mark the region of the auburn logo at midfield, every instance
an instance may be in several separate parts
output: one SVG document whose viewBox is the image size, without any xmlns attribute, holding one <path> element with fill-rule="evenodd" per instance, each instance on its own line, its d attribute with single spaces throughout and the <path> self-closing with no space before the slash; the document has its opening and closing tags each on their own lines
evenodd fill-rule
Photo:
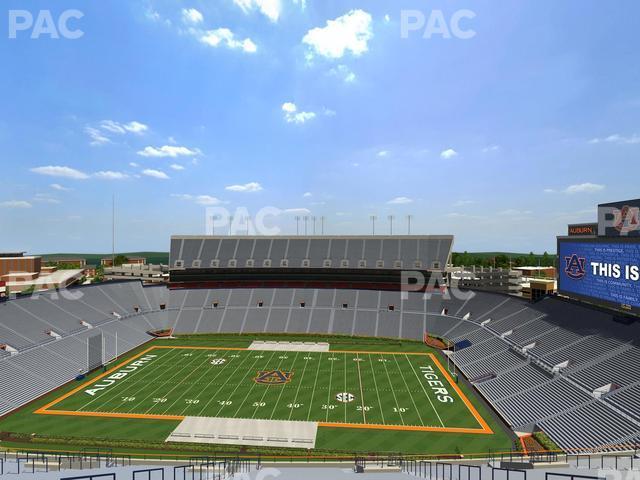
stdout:
<svg viewBox="0 0 640 480">
<path fill-rule="evenodd" d="M 585 266 L 586 262 L 586 258 L 580 257 L 576 254 L 571 254 L 573 255 L 564 257 L 565 261 L 565 267 L 564 271 L 570 278 L 578 280 L 583 278 L 586 273 Z"/>
<path fill-rule="evenodd" d="M 274 385 L 282 385 L 290 382 L 293 372 L 286 372 L 279 370 L 272 370 L 268 371 L 259 371 L 257 377 L 254 378 L 254 381 L 259 384 Z"/>
</svg>

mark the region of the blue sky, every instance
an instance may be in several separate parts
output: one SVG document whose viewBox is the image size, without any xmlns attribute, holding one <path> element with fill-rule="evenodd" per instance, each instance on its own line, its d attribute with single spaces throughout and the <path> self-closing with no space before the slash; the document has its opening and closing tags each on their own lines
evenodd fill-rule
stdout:
<svg viewBox="0 0 640 480">
<path fill-rule="evenodd" d="M 370 234 L 370 215 L 377 215 L 377 233 L 389 232 L 388 215 L 395 215 L 394 233 L 407 233 L 406 216 L 412 214 L 412 233 L 456 234 L 456 251 L 555 251 L 555 236 L 565 232 L 567 223 L 594 220 L 597 203 L 638 197 L 640 138 L 640 32 L 637 27 L 640 4 L 632 0 L 616 2 L 538 0 L 511 2 L 474 1 L 274 0 L 21 1 L 7 0 L 0 11 L 0 54 L 4 74 L 0 76 L 0 250 L 103 252 L 111 250 L 111 198 L 117 196 L 117 250 L 167 250 L 170 234 L 204 234 L 207 206 L 255 217 L 264 206 L 281 209 L 269 222 L 283 233 L 296 233 L 295 215 L 325 217 L 325 234 Z M 12 9 L 28 10 L 35 20 L 46 9 L 55 21 L 70 8 L 82 12 L 82 18 L 69 20 L 68 27 L 84 33 L 79 39 L 54 38 L 32 30 L 20 30 L 11 39 L 8 20 Z M 448 28 L 461 8 L 474 14 L 459 21 L 462 30 L 476 32 L 471 39 L 445 38 L 437 32 L 425 39 L 425 28 L 402 35 L 402 11 L 417 10 L 427 19 L 444 19 Z"/>
</svg>

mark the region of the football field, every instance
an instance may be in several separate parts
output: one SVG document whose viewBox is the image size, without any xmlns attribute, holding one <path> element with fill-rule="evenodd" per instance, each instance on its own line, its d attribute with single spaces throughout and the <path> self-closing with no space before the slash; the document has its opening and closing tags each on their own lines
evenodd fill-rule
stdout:
<svg viewBox="0 0 640 480">
<path fill-rule="evenodd" d="M 152 346 L 88 382 L 84 383 L 36 410 L 37 414 L 56 415 L 181 420 L 188 417 L 317 421 L 319 426 L 333 427 L 491 434 L 491 430 L 433 353 L 350 351 L 307 352 L 250 350 L 244 348 L 179 346 Z"/>
</svg>

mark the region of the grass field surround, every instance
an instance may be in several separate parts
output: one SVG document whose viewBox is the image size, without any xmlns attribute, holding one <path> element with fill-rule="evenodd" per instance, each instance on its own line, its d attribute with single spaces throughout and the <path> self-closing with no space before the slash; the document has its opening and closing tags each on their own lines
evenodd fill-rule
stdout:
<svg viewBox="0 0 640 480">
<path fill-rule="evenodd" d="M 159 360 L 176 352 L 182 357 L 192 351 L 208 351 L 215 359 L 218 354 L 239 355 L 222 367 L 209 381 L 209 386 L 223 374 L 220 390 L 228 394 L 225 398 L 242 399 L 239 407 L 213 397 L 196 413 L 200 416 L 239 418 L 266 418 L 288 420 L 318 421 L 318 427 L 421 431 L 481 434 L 493 434 L 491 429 L 433 353 L 338 350 L 320 353 L 251 350 L 234 347 L 183 346 L 151 346 L 100 375 L 80 385 L 36 410 L 36 414 L 141 419 L 182 420 L 195 409 L 194 404 L 176 413 L 175 403 L 186 398 L 182 395 L 166 406 L 161 413 L 154 413 L 160 403 L 141 410 L 113 411 L 86 410 L 91 401 L 69 408 L 60 408 L 61 404 L 73 403 L 75 395 L 146 355 L 169 350 Z M 161 385 L 168 379 L 181 378 L 159 395 L 163 398 L 183 388 L 185 393 L 194 387 L 184 383 L 190 376 L 198 373 L 198 369 L 189 369 L 191 362 L 201 357 L 196 355 L 164 371 L 158 369 L 167 365 L 155 360 L 120 383 L 117 397 L 121 397 L 150 375 Z M 436 407 L 414 362 L 428 360 L 449 391 L 455 392 L 454 400 L 463 402 L 464 408 L 458 406 L 445 422 L 440 416 L 452 405 L 442 405 L 442 412 Z M 292 379 L 286 385 L 266 386 L 247 381 L 247 374 L 255 375 L 264 367 L 271 370 L 275 365 L 280 369 L 293 372 Z M 336 390 L 356 393 L 358 418 L 354 418 L 353 408 L 347 415 L 348 403 L 336 405 L 332 397 Z M 306 410 L 297 407 L 302 388 L 311 389 L 311 399 Z M 330 360 L 328 386 L 316 389 L 319 383 L 326 382 L 326 373 L 320 378 L 322 359 Z M 327 399 L 321 405 L 325 414 L 312 413 L 312 405 L 321 400 L 318 396 L 326 391 Z M 391 418 L 384 416 L 383 407 L 389 401 L 396 405 Z M 276 398 L 269 417 L 266 413 L 257 413 L 269 405 L 265 400 Z M 160 389 L 152 381 L 150 393 L 141 392 L 146 400 Z M 354 356 L 355 369 L 349 368 L 347 356 Z M 314 377 L 312 387 L 303 387 L 306 378 Z M 341 360 L 345 361 L 342 369 L 333 367 Z M 407 367 L 408 375 L 403 374 L 400 361 Z M 343 404 L 344 418 L 336 418 Z M 281 401 L 285 393 L 288 400 L 281 407 Z M 410 414 L 402 407 L 408 401 Z M 365 383 L 368 391 L 373 391 L 368 398 L 365 394 Z M 374 359 L 383 366 L 374 368 Z M 214 401 L 220 402 L 218 408 L 211 406 Z M 429 410 L 435 415 L 424 419 Z M 419 403 L 426 398 L 429 405 Z M 319 358 L 315 370 L 312 365 Z M 365 405 L 365 399 L 374 405 Z M 344 385 L 339 377 L 343 373 Z M 381 391 L 386 401 L 381 401 Z M 124 410 L 119 404 L 116 410 Z M 400 392 L 405 395 L 399 399 Z M 236 385 L 231 382 L 240 380 Z M 347 381 L 349 375 L 354 377 Z"/>
</svg>

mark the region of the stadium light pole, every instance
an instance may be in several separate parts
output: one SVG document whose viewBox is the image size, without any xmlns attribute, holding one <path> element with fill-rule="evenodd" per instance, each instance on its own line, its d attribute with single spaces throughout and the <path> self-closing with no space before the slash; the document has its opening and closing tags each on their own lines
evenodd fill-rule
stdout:
<svg viewBox="0 0 640 480">
<path fill-rule="evenodd" d="M 230 217 L 229 215 L 229 236 L 231 236 L 232 232 L 232 228 L 233 220 L 234 218 L 232 214 Z"/>
<path fill-rule="evenodd" d="M 321 235 L 324 235 L 324 225 L 325 217 L 323 216 L 320 217 L 321 223 Z"/>
<path fill-rule="evenodd" d="M 249 228 L 251 217 L 249 216 L 244 217 L 244 219 L 246 223 L 246 235 L 249 236 Z"/>
<path fill-rule="evenodd" d="M 306 214 L 303 218 L 304 222 L 304 235 L 307 236 L 308 230 L 308 222 L 309 218 Z"/>
<path fill-rule="evenodd" d="M 411 221 L 413 217 L 413 215 L 409 214 L 408 216 L 407 214 L 408 228 L 408 235 L 411 235 Z"/>
<path fill-rule="evenodd" d="M 299 236 L 299 226 L 300 216 L 295 216 L 296 224 L 296 235 Z"/>
<path fill-rule="evenodd" d="M 311 219 L 312 219 L 313 227 L 313 234 L 315 237 L 316 233 L 316 216 L 312 216 Z"/>
<path fill-rule="evenodd" d="M 372 235 L 375 235 L 375 222 L 377 218 L 377 216 L 376 215 L 372 215 L 371 214 L 370 219 L 372 223 Z"/>
<path fill-rule="evenodd" d="M 394 215 L 390 215 L 389 214 L 388 219 L 390 223 L 390 234 L 392 237 L 393 233 L 393 225 Z"/>
</svg>

